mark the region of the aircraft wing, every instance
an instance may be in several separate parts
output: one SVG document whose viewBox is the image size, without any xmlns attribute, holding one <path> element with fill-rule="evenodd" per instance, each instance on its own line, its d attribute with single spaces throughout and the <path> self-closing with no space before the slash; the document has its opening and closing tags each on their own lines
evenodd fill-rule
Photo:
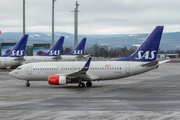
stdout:
<svg viewBox="0 0 180 120">
<path fill-rule="evenodd" d="M 85 78 L 89 79 L 91 77 L 85 73 L 88 71 L 91 60 L 91 57 L 90 57 L 82 69 L 76 72 L 75 72 L 68 74 L 65 75 L 66 77 L 71 79 L 78 78 Z"/>
<path fill-rule="evenodd" d="M 77 72 L 72 73 L 67 75 L 68 76 L 74 76 L 75 75 L 76 76 L 82 74 L 86 74 L 87 70 L 88 71 L 91 60 L 91 57 L 90 57 L 83 68 Z"/>
</svg>

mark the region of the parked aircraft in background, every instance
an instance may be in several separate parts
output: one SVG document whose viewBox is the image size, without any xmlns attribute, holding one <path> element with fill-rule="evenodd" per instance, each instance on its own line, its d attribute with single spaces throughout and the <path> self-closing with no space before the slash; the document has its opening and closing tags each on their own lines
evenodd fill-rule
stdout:
<svg viewBox="0 0 180 120">
<path fill-rule="evenodd" d="M 65 55 L 61 55 L 62 48 L 64 40 L 64 37 L 60 37 L 59 39 L 49 51 L 48 53 L 38 56 L 24 56 L 25 62 L 22 63 L 25 64 L 35 62 L 43 62 L 58 61 L 62 60 L 63 61 L 71 61 L 81 59 L 83 58 L 84 51 L 86 40 L 86 38 L 83 38 L 82 40 L 77 46 L 71 53 Z"/>
<path fill-rule="evenodd" d="M 27 42 L 28 38 L 28 36 L 26 33 L 16 44 L 12 50 L 7 54 L 0 56 L 0 68 L 3 68 L 9 66 L 13 66 L 21 64 L 22 61 L 23 63 L 24 59 L 25 58 L 23 58 Z"/>
<path fill-rule="evenodd" d="M 53 61 L 57 61 L 61 60 L 61 53 L 64 40 L 64 36 L 60 37 L 56 43 L 54 45 L 49 51 L 48 53 L 38 56 L 24 56 L 25 61 L 21 64 L 25 64 L 34 62 L 38 62 Z"/>
<path fill-rule="evenodd" d="M 72 52 L 64 55 L 61 55 L 62 61 L 73 61 L 83 59 L 83 58 L 88 56 L 89 55 L 84 55 L 84 50 L 86 42 L 86 38 L 83 38 L 80 42 Z"/>
<path fill-rule="evenodd" d="M 47 81 L 51 85 L 62 85 L 70 83 L 79 83 L 79 87 L 83 87 L 86 85 L 82 82 L 86 80 L 86 84 L 87 88 L 92 86 L 92 82 L 90 81 L 110 80 L 127 77 L 135 75 L 149 71 L 158 68 L 160 64 L 161 64 L 166 62 L 170 60 L 160 61 L 156 61 L 156 57 L 158 52 L 160 42 L 163 30 L 163 26 L 157 26 L 153 31 L 147 38 L 134 54 L 128 57 L 114 61 L 92 61 L 91 63 L 91 58 L 89 58 L 87 62 L 82 62 L 84 61 L 78 62 L 79 61 L 71 62 L 55 62 L 33 63 L 27 64 L 19 67 L 15 70 L 9 73 L 12 76 L 18 79 L 26 80 L 27 81 L 26 86 L 30 86 L 29 81 Z"/>
</svg>

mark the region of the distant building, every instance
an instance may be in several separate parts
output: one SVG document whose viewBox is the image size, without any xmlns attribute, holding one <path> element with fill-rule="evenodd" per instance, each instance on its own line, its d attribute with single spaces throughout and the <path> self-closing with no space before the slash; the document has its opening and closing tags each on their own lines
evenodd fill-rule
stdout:
<svg viewBox="0 0 180 120">
<path fill-rule="evenodd" d="M 157 58 L 178 58 L 178 54 L 157 54 Z"/>
</svg>

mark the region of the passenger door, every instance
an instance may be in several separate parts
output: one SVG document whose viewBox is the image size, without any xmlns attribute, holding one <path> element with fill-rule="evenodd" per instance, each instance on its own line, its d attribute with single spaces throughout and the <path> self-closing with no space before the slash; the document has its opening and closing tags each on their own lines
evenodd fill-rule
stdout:
<svg viewBox="0 0 180 120">
<path fill-rule="evenodd" d="M 130 74 L 130 64 L 128 64 L 130 63 L 126 64 L 125 68 L 126 74 Z"/>
<path fill-rule="evenodd" d="M 32 72 L 32 67 L 33 66 L 29 65 L 27 67 L 27 74 L 31 74 Z"/>
<path fill-rule="evenodd" d="M 7 58 L 4 58 L 4 65 L 7 65 Z"/>
</svg>

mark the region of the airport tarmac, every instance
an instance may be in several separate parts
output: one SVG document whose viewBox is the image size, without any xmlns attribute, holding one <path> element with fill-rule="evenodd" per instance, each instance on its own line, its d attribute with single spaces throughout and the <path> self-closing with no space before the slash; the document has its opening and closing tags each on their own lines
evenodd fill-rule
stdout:
<svg viewBox="0 0 180 120">
<path fill-rule="evenodd" d="M 105 120 L 103 119 L 112 120 L 159 120 L 163 119 L 170 120 L 180 120 L 180 63 L 178 62 L 176 63 L 167 63 L 162 65 L 157 69 L 149 72 L 134 76 L 126 78 L 114 80 L 104 81 L 96 82 L 98 81 L 93 82 L 93 86 L 90 88 L 79 88 L 77 84 L 72 84 L 60 86 L 51 86 L 46 82 L 30 82 L 31 86 L 29 87 L 25 87 L 25 81 L 15 79 L 9 76 L 7 72 L 0 72 L 0 120 L 7 119 L 19 120 L 38 119 L 57 120 L 61 119 L 80 120 L 80 119 L 87 120 L 91 119 L 94 120 Z"/>
</svg>

